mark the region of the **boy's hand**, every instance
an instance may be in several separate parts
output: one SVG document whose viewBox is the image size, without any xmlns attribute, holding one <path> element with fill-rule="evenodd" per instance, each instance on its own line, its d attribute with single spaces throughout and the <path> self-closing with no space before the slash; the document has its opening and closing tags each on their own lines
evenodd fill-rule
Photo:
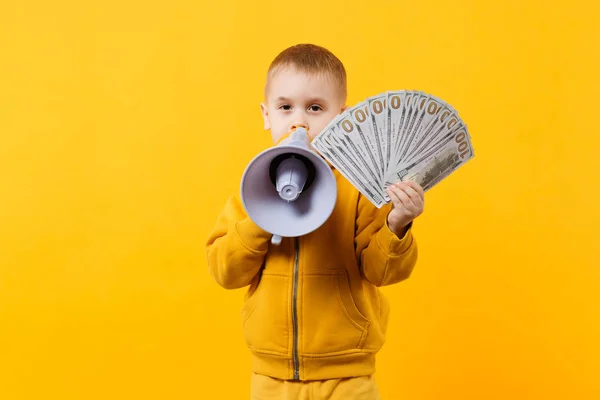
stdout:
<svg viewBox="0 0 600 400">
<path fill-rule="evenodd" d="M 393 204 L 393 208 L 389 214 L 387 220 L 390 230 L 400 238 L 404 236 L 408 224 L 423 212 L 424 208 L 424 191 L 420 185 L 413 181 L 405 181 L 389 186 L 386 191 Z"/>
</svg>

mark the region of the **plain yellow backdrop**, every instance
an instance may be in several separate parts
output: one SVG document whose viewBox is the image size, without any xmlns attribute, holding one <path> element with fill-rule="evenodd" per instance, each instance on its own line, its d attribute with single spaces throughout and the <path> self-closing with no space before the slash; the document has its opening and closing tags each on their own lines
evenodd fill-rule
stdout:
<svg viewBox="0 0 600 400">
<path fill-rule="evenodd" d="M 388 89 L 416 89 L 432 93 L 454 105 L 468 125 L 477 156 L 428 193 L 425 212 L 414 227 L 420 250 L 419 264 L 410 280 L 385 290 L 393 305 L 388 341 L 379 357 L 377 377 L 384 399 L 600 399 L 600 248 L 598 198 L 599 171 L 598 78 L 599 9 L 591 2 L 485 1 L 328 1 L 318 2 L 240 1 L 37 1 L 2 2 L 0 6 L 0 399 L 248 399 L 249 357 L 243 342 L 239 314 L 244 290 L 224 291 L 207 273 L 204 242 L 226 197 L 239 190 L 239 179 L 250 158 L 271 144 L 259 113 L 265 71 L 273 57 L 290 44 L 312 42 L 328 47 L 344 61 L 349 75 L 349 105 Z"/>
</svg>

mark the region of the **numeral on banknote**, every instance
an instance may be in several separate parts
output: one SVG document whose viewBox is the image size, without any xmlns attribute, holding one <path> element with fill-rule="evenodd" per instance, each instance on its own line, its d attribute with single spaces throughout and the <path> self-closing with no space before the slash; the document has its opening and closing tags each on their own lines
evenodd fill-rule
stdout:
<svg viewBox="0 0 600 400">
<path fill-rule="evenodd" d="M 373 111 L 377 114 L 381 114 L 383 111 L 385 104 L 385 99 L 383 102 L 379 100 L 375 100 L 377 101 L 373 102 Z"/>
<path fill-rule="evenodd" d="M 469 144 L 467 140 L 467 136 L 464 130 L 460 132 L 455 136 L 455 141 L 459 144 L 458 147 L 458 151 L 459 149 L 461 159 L 462 159 L 470 153 L 470 148 Z"/>
<path fill-rule="evenodd" d="M 437 103 L 433 101 L 431 101 L 428 106 L 427 110 L 428 114 L 433 115 L 437 113 L 439 109 Z"/>
<path fill-rule="evenodd" d="M 347 133 L 353 132 L 354 126 L 351 121 L 350 121 L 347 119 L 342 122 L 342 126 Z"/>
<path fill-rule="evenodd" d="M 360 109 L 356 111 L 355 115 L 356 119 L 359 123 L 363 123 L 366 121 L 367 117 L 364 111 Z"/>
</svg>

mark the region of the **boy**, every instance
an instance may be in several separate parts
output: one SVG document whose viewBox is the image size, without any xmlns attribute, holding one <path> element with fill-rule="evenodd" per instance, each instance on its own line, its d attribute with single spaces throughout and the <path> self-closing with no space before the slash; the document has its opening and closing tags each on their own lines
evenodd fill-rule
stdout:
<svg viewBox="0 0 600 400">
<path fill-rule="evenodd" d="M 376 354 L 384 344 L 390 306 L 377 288 L 399 282 L 409 277 L 417 261 L 417 247 L 411 231 L 412 221 L 423 212 L 424 196 L 422 188 L 414 182 L 401 182 L 388 190 L 392 203 L 378 210 L 332 167 L 338 185 L 338 195 L 335 208 L 329 219 L 316 231 L 299 238 L 284 238 L 277 247 L 270 244 L 271 234 L 264 231 L 248 218 L 239 197 L 233 195 L 225 205 L 207 242 L 207 254 L 210 273 L 217 282 L 227 290 L 249 286 L 242 312 L 245 339 L 252 354 L 251 399 L 380 399 L 374 378 Z M 339 113 L 346 109 L 346 73 L 343 65 L 331 52 L 319 46 L 306 44 L 289 47 L 276 57 L 269 68 L 265 90 L 265 103 L 260 104 L 266 130 L 270 130 L 274 144 L 299 125 L 305 127 L 312 139 Z"/>
</svg>

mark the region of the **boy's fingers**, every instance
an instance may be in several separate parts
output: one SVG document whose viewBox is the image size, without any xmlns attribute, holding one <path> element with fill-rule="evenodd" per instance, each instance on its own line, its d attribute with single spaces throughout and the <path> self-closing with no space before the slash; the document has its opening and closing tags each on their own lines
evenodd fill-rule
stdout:
<svg viewBox="0 0 600 400">
<path fill-rule="evenodd" d="M 393 189 L 392 187 L 389 187 L 387 190 L 390 199 L 394 205 L 396 207 L 400 206 L 402 203 L 397 194 Z"/>
<path fill-rule="evenodd" d="M 394 204 L 396 207 L 400 207 L 404 206 L 402 198 L 399 196 L 401 195 L 401 191 L 396 187 L 392 185 L 392 186 L 389 187 L 390 196 L 393 200 Z"/>
<path fill-rule="evenodd" d="M 415 207 L 419 206 L 420 202 L 420 197 L 415 189 L 414 189 L 405 182 L 401 182 L 396 185 L 396 186 L 399 190 L 405 193 L 410 200 L 411 205 L 414 205 Z"/>
<path fill-rule="evenodd" d="M 422 204 L 422 199 L 419 193 L 412 186 L 406 185 L 401 189 L 411 198 L 411 199 L 414 205 L 420 207 Z"/>
<path fill-rule="evenodd" d="M 405 183 L 415 190 L 419 195 L 422 198 L 424 198 L 424 191 L 422 187 L 417 183 L 416 182 L 411 180 L 409 180 L 405 181 Z"/>
<path fill-rule="evenodd" d="M 404 190 L 397 187 L 392 188 L 396 194 L 401 201 L 405 208 L 412 210 L 415 206 L 412 200 L 409 196 Z"/>
</svg>

